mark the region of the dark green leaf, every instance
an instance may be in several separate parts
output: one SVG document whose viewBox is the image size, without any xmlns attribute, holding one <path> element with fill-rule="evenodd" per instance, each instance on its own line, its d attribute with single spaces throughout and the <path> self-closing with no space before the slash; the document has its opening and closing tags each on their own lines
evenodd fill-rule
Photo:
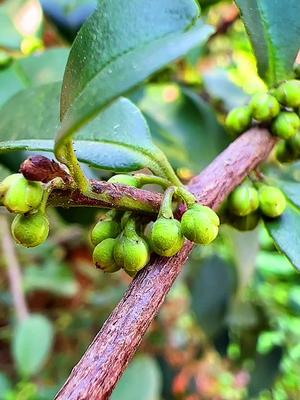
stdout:
<svg viewBox="0 0 300 400">
<path fill-rule="evenodd" d="M 139 356 L 131 363 L 118 384 L 111 397 L 112 400 L 159 400 L 161 397 L 161 373 L 155 361 L 148 356 Z"/>
<path fill-rule="evenodd" d="M 199 15 L 199 10 L 194 0 L 153 0 L 149 2 L 138 0 L 122 3 L 118 0 L 100 2 L 98 8 L 83 26 L 73 45 L 68 62 L 63 85 L 61 111 L 63 122 L 57 137 L 59 147 L 84 124 L 115 99 L 143 81 L 153 73 L 184 54 L 189 50 L 207 39 L 214 30 L 209 26 L 204 25 L 200 21 L 196 22 Z"/>
<path fill-rule="evenodd" d="M 242 18 L 244 22 L 255 52 L 259 73 L 270 85 L 287 78 L 292 75 L 292 68 L 299 50 L 300 24 L 300 4 L 299 0 L 291 0 L 287 2 L 280 0 L 235 0 L 240 9 Z"/>
<path fill-rule="evenodd" d="M 35 314 L 37 315 L 31 315 L 17 326 L 13 339 L 13 353 L 18 371 L 23 375 L 27 377 L 36 374 L 41 369 L 48 357 L 52 346 L 54 333 L 52 325 L 44 316 Z"/>
<path fill-rule="evenodd" d="M 132 171 L 147 167 L 157 174 L 166 169 L 169 165 L 163 153 L 153 144 L 147 123 L 137 107 L 127 99 L 121 98 L 103 112 L 93 121 L 81 130 L 75 143 L 75 147 L 78 159 L 95 167 L 117 171 Z M 0 110 L 0 152 L 28 150 L 53 151 L 54 143 L 53 139 L 59 123 L 59 103 L 61 83 L 53 83 L 22 91 L 7 102 Z M 9 142 L 5 139 L 9 137 Z"/>
<path fill-rule="evenodd" d="M 300 271 L 300 257 L 299 253 L 300 243 L 300 210 L 289 204 L 287 208 L 282 217 L 271 220 L 265 221 L 266 227 L 280 251 L 282 251 L 296 268 Z"/>
<path fill-rule="evenodd" d="M 167 85 L 153 84 L 146 87 L 142 98 L 139 102 L 139 106 L 147 118 L 154 140 L 167 156 L 169 160 L 175 168 L 185 167 L 191 169 L 193 173 L 197 173 L 210 162 L 223 150 L 226 144 L 226 134 L 221 126 L 218 122 L 215 114 L 207 103 L 200 98 L 197 94 L 186 88 L 181 88 L 175 85 Z"/>
<path fill-rule="evenodd" d="M 278 186 L 283 190 L 285 194 L 290 200 L 295 205 L 300 208 L 300 183 L 295 181 L 279 180 L 281 181 L 277 181 Z"/>
</svg>

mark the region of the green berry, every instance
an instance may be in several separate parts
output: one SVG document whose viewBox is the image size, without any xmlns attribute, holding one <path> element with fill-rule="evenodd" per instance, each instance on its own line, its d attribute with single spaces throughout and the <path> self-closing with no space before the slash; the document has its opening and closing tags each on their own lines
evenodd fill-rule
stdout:
<svg viewBox="0 0 300 400">
<path fill-rule="evenodd" d="M 121 230 L 120 224 L 117 222 L 113 220 L 104 220 L 98 222 L 93 229 L 91 233 L 91 241 L 94 246 L 98 245 L 101 242 L 106 239 L 111 238 L 115 238 L 120 234 Z"/>
<path fill-rule="evenodd" d="M 259 190 L 259 202 L 262 213 L 266 216 L 273 218 L 279 217 L 284 211 L 286 207 L 286 200 L 284 195 L 280 189 L 276 187 L 270 186 L 262 186 Z"/>
<path fill-rule="evenodd" d="M 153 224 L 150 235 L 150 239 L 151 247 L 155 253 L 162 256 L 169 257 L 173 256 L 179 252 L 183 246 L 184 242 L 184 236 L 181 229 L 181 225 L 179 221 L 175 219 L 169 219 L 161 217 Z"/>
<path fill-rule="evenodd" d="M 233 191 L 229 197 L 228 202 L 228 206 L 231 213 L 237 216 L 245 216 L 253 212 L 259 207 L 259 203 L 257 190 L 253 187 L 245 185 L 241 185 Z"/>
<path fill-rule="evenodd" d="M 252 112 L 250 107 L 248 106 L 244 106 L 242 107 L 238 107 L 232 110 L 227 116 L 225 123 L 226 128 L 232 133 L 235 135 L 237 135 L 245 131 L 251 125 L 252 117 Z"/>
<path fill-rule="evenodd" d="M 150 257 L 150 252 L 149 247 L 146 241 L 142 238 L 136 234 L 127 236 L 125 231 L 116 239 L 116 244 L 114 248 L 114 257 L 116 264 L 130 274 L 136 274 L 140 270 L 144 268 L 148 264 Z"/>
<path fill-rule="evenodd" d="M 3 203 L 7 209 L 11 212 L 23 214 L 38 208 L 42 200 L 43 194 L 43 189 L 42 185 L 38 182 L 33 182 L 26 180 L 22 174 L 14 174 L 4 179 L 0 186 L 0 196 Z"/>
<path fill-rule="evenodd" d="M 276 159 L 281 163 L 286 163 L 291 162 L 295 160 L 296 156 L 294 149 L 292 147 L 289 142 L 285 141 L 282 141 L 277 144 L 275 154 Z"/>
<path fill-rule="evenodd" d="M 190 240 L 198 244 L 209 244 L 217 237 L 219 230 L 220 221 L 218 216 L 213 210 L 208 207 L 197 204 L 190 208 L 183 214 L 181 222 L 182 231 L 185 237 Z"/>
<path fill-rule="evenodd" d="M 256 228 L 260 220 L 260 216 L 258 212 L 254 212 L 252 213 L 247 215 L 243 217 L 231 216 L 230 217 L 228 222 L 236 229 L 240 231 L 250 231 Z"/>
<path fill-rule="evenodd" d="M 276 97 L 279 102 L 287 107 L 296 108 L 300 106 L 300 80 L 290 80 L 283 83 L 276 89 L 275 94 Z"/>
<path fill-rule="evenodd" d="M 93 255 L 93 260 L 96 266 L 101 269 L 105 272 L 110 272 L 110 273 L 118 271 L 120 268 L 116 263 L 114 257 L 114 248 L 117 241 L 116 239 L 112 238 L 106 238 L 97 245 L 94 250 Z"/>
<path fill-rule="evenodd" d="M 291 147 L 295 156 L 296 157 L 300 155 L 300 131 L 298 131 L 293 137 L 289 139 L 287 143 L 288 143 L 289 147 Z"/>
<path fill-rule="evenodd" d="M 107 182 L 117 184 L 121 184 L 129 186 L 138 187 L 139 187 L 139 183 L 137 178 L 133 176 L 129 175 L 121 174 L 117 174 L 119 175 L 115 175 L 108 180 Z"/>
<path fill-rule="evenodd" d="M 274 134 L 280 137 L 285 140 L 290 138 L 296 134 L 300 126 L 300 119 L 296 113 L 292 112 L 282 111 L 284 112 L 280 112 L 278 116 L 276 117 L 272 123 L 271 129 L 273 133 Z"/>
<path fill-rule="evenodd" d="M 269 94 L 265 93 L 258 93 L 253 96 L 250 103 L 250 106 L 252 110 L 253 116 L 257 121 L 264 122 L 269 121 L 279 114 L 280 110 L 280 106 L 278 102 L 275 97 Z"/>
<path fill-rule="evenodd" d="M 47 218 L 43 212 L 39 211 L 36 214 L 17 215 L 13 221 L 11 229 L 12 230 L 12 234 L 16 242 L 26 247 L 35 247 L 43 243 L 47 239 L 49 232 L 49 223 Z"/>
</svg>

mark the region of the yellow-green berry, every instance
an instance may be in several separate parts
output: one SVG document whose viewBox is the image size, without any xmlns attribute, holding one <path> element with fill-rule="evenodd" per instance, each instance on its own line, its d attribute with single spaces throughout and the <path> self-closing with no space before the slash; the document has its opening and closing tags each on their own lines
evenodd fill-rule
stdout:
<svg viewBox="0 0 300 400">
<path fill-rule="evenodd" d="M 270 94 L 264 93 L 258 93 L 253 96 L 250 103 L 250 106 L 252 110 L 253 118 L 261 122 L 266 122 L 271 120 L 279 114 L 280 110 L 280 106 L 276 98 Z"/>
<path fill-rule="evenodd" d="M 40 211 L 34 214 L 17 215 L 13 221 L 11 229 L 12 230 L 12 234 L 16 242 L 26 247 L 35 247 L 43 243 L 47 239 L 49 232 L 49 222 L 45 214 Z"/>
<path fill-rule="evenodd" d="M 241 185 L 234 190 L 229 197 L 228 202 L 228 207 L 231 213 L 237 216 L 245 216 L 255 211 L 259 207 L 259 203 L 257 190 L 253 187 L 246 185 Z"/>
<path fill-rule="evenodd" d="M 288 107 L 295 108 L 299 107 L 300 105 L 300 80 L 288 80 L 280 85 L 276 90 L 275 95 L 278 101 L 282 104 Z"/>
<path fill-rule="evenodd" d="M 116 221 L 112 220 L 102 220 L 104 221 L 99 221 L 92 230 L 91 233 L 91 241 L 94 246 L 98 245 L 101 242 L 106 239 L 111 238 L 115 238 L 120 234 L 121 230 L 120 224 Z"/>
<path fill-rule="evenodd" d="M 95 248 L 93 254 L 93 261 L 97 267 L 104 271 L 104 272 L 108 272 L 112 273 L 117 271 L 121 268 L 116 264 L 114 257 L 114 248 L 117 241 L 116 239 L 112 238 L 107 238 L 100 242 Z"/>
<path fill-rule="evenodd" d="M 238 135 L 248 129 L 251 124 L 252 118 L 252 112 L 250 107 L 248 106 L 241 106 L 243 107 L 238 107 L 232 110 L 227 116 L 225 123 L 225 125 L 229 132 L 230 132 L 235 135 Z"/>
<path fill-rule="evenodd" d="M 167 257 L 173 256 L 179 252 L 183 246 L 184 242 L 184 236 L 181 229 L 181 225 L 179 221 L 175 219 L 168 219 L 162 217 L 155 221 L 151 229 L 150 238 L 151 247 L 153 251 L 159 255 Z"/>
<path fill-rule="evenodd" d="M 285 211 L 286 207 L 286 199 L 283 193 L 279 188 L 271 186 L 262 186 L 259 190 L 259 199 L 260 209 L 264 215 L 271 218 L 275 218 L 280 216 Z"/>
<path fill-rule="evenodd" d="M 121 184 L 129 186 L 138 187 L 139 187 L 139 182 L 137 178 L 131 175 L 122 174 L 118 174 L 111 177 L 107 182 L 117 184 Z"/>
<path fill-rule="evenodd" d="M 274 134 L 286 140 L 290 138 L 295 135 L 300 127 L 300 119 L 296 113 L 292 112 L 282 111 L 284 112 L 280 112 L 278 116 L 273 120 L 271 128 L 273 134 Z"/>
<path fill-rule="evenodd" d="M 181 224 L 182 231 L 185 237 L 190 240 L 198 244 L 209 244 L 217 237 L 219 230 L 220 221 L 218 216 L 213 210 L 208 207 L 198 204 L 196 204 L 190 208 L 184 213 L 182 217 Z"/>
</svg>

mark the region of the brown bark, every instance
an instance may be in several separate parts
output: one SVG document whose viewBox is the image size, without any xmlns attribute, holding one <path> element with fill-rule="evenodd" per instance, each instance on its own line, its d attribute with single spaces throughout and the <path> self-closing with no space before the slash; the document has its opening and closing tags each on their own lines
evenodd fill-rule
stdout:
<svg viewBox="0 0 300 400">
<path fill-rule="evenodd" d="M 179 274 L 193 247 L 192 243 L 187 241 L 182 251 L 173 258 L 155 257 L 149 266 L 139 273 L 129 287 L 123 298 L 107 320 L 82 358 L 72 372 L 67 381 L 56 397 L 59 400 L 103 400 L 108 399 L 116 384 L 139 345 L 148 328 L 158 311 L 174 281 Z M 196 194 L 200 202 L 216 209 L 228 195 L 244 178 L 247 174 L 266 158 L 274 145 L 275 139 L 264 129 L 252 129 L 239 138 L 221 154 L 198 176 L 189 184 L 189 189 Z"/>
</svg>

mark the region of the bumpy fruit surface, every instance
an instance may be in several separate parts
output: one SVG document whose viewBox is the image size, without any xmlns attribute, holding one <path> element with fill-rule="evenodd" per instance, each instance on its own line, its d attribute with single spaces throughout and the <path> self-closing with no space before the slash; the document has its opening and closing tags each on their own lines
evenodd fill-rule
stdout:
<svg viewBox="0 0 300 400">
<path fill-rule="evenodd" d="M 217 237 L 219 230 L 220 221 L 218 216 L 213 210 L 208 207 L 197 204 L 190 208 L 183 214 L 181 222 L 182 231 L 185 237 L 190 240 L 198 244 L 209 244 Z"/>
<path fill-rule="evenodd" d="M 247 106 L 242 106 L 244 107 L 238 107 L 232 110 L 228 115 L 225 122 L 225 125 L 228 130 L 235 135 L 237 135 L 243 132 L 251 125 L 252 117 L 252 113 L 251 108 Z"/>
<path fill-rule="evenodd" d="M 150 252 L 149 247 L 146 241 L 137 235 L 128 237 L 124 232 L 116 239 L 116 243 L 114 249 L 114 257 L 116 264 L 130 274 L 133 275 L 143 268 L 148 264 L 150 257 Z"/>
<path fill-rule="evenodd" d="M 22 174 L 15 174 L 8 177 L 1 183 L 0 188 L 0 196 L 2 197 L 2 201 L 6 208 L 11 212 L 23 214 L 28 212 L 33 209 L 37 209 L 40 204 L 42 200 L 43 194 L 43 189 L 42 185 L 38 182 L 31 182 L 25 179 Z"/>
<path fill-rule="evenodd" d="M 91 235 L 91 241 L 94 246 L 98 245 L 101 242 L 106 239 L 111 238 L 115 238 L 120 234 L 121 230 L 120 224 L 117 222 L 113 220 L 102 220 L 104 221 L 99 221 L 92 230 Z"/>
<path fill-rule="evenodd" d="M 276 147 L 275 158 L 281 163 L 286 163 L 294 161 L 296 156 L 296 153 L 292 147 L 289 142 L 284 141 L 280 141 Z"/>
<path fill-rule="evenodd" d="M 257 190 L 250 186 L 245 185 L 241 185 L 233 191 L 229 197 L 228 204 L 229 209 L 234 215 L 239 216 L 245 216 L 251 213 L 256 210 L 259 206 L 259 202 Z"/>
<path fill-rule="evenodd" d="M 253 96 L 250 103 L 250 106 L 252 110 L 253 116 L 256 120 L 263 122 L 269 121 L 278 115 L 280 111 L 280 106 L 276 98 L 270 94 L 264 93 L 258 93 Z"/>
<path fill-rule="evenodd" d="M 283 139 L 288 139 L 295 135 L 297 132 L 300 126 L 300 119 L 296 113 L 292 112 L 280 112 L 279 114 L 274 120 L 271 127 L 273 134 L 277 135 Z"/>
<path fill-rule="evenodd" d="M 169 257 L 173 256 L 179 252 L 183 246 L 184 242 L 184 236 L 181 229 L 181 225 L 179 221 L 175 219 L 168 219 L 162 217 L 155 221 L 151 229 L 150 238 L 151 247 L 155 253 L 159 255 Z"/>
<path fill-rule="evenodd" d="M 116 263 L 114 257 L 114 248 L 117 241 L 116 239 L 111 238 L 107 238 L 100 242 L 95 248 L 93 254 L 93 260 L 96 266 L 105 272 L 110 272 L 110 273 L 118 271 L 120 268 Z"/>
<path fill-rule="evenodd" d="M 263 214 L 269 217 L 274 218 L 279 217 L 284 211 L 286 207 L 286 200 L 284 195 L 280 189 L 276 187 L 270 186 L 264 186 L 259 189 L 259 198 L 260 208 Z"/>
<path fill-rule="evenodd" d="M 17 215 L 13 221 L 11 229 L 12 230 L 12 234 L 16 242 L 26 247 L 35 247 L 43 243 L 47 239 L 49 232 L 49 223 L 47 218 L 43 212 L 39 211 L 36 214 Z"/>
<path fill-rule="evenodd" d="M 290 80 L 283 83 L 276 89 L 275 94 L 276 97 L 280 103 L 288 107 L 295 108 L 300 106 L 300 80 Z"/>
<path fill-rule="evenodd" d="M 256 228 L 260 220 L 260 216 L 258 212 L 254 212 L 244 217 L 230 216 L 229 223 L 236 229 L 240 231 L 250 231 Z"/>
<path fill-rule="evenodd" d="M 139 183 L 137 179 L 134 176 L 122 174 L 118 174 L 120 175 L 115 175 L 108 180 L 107 182 L 111 183 L 120 184 L 136 187 L 139 187 Z"/>
</svg>

